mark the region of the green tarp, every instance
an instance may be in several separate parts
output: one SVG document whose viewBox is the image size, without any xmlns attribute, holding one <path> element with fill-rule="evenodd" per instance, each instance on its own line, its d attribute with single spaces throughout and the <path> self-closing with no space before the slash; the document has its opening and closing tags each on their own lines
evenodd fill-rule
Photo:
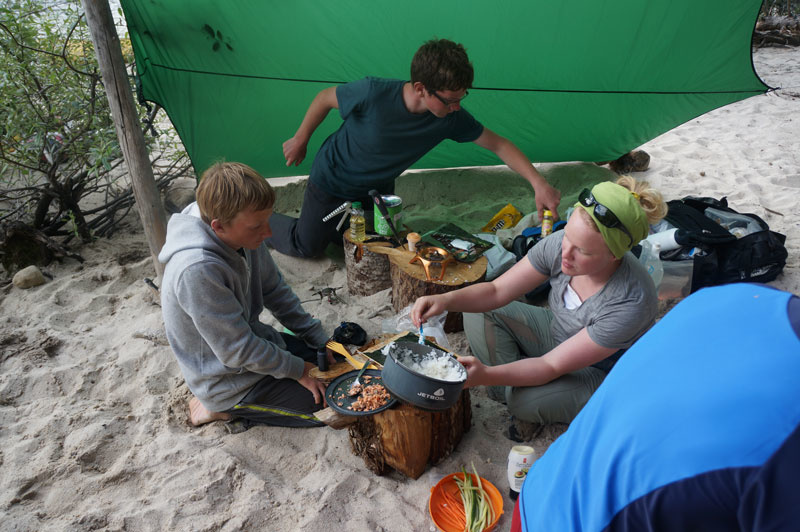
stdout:
<svg viewBox="0 0 800 532">
<path fill-rule="evenodd" d="M 121 0 L 141 79 L 141 96 L 164 107 L 182 139 L 198 173 L 220 158 L 248 163 L 267 177 L 308 174 L 315 150 L 342 121 L 334 110 L 313 136 L 306 161 L 298 168 L 286 168 L 281 143 L 293 135 L 314 95 L 323 88 L 369 75 L 408 79 L 411 58 L 421 42 L 437 36 L 464 43 L 476 70 L 475 81 L 465 105 L 486 126 L 516 143 L 535 162 L 612 160 L 666 131 L 705 112 L 768 90 L 752 68 L 750 42 L 761 2 L 754 0 L 533 0 L 489 2 L 485 0 L 434 1 L 338 0 Z M 502 164 L 494 155 L 474 145 L 446 141 L 414 166 L 422 168 Z"/>
</svg>

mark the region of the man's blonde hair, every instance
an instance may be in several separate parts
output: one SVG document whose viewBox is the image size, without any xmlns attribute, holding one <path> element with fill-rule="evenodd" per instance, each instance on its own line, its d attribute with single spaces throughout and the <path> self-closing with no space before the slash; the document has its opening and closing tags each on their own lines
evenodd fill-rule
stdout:
<svg viewBox="0 0 800 532">
<path fill-rule="evenodd" d="M 253 169 L 245 164 L 234 162 L 218 162 L 206 170 L 203 174 L 196 192 L 197 203 L 203 220 L 209 224 L 215 219 L 224 224 L 232 221 L 238 213 L 248 209 L 261 210 L 272 208 L 275 201 L 275 194 L 268 182 Z"/>
</svg>

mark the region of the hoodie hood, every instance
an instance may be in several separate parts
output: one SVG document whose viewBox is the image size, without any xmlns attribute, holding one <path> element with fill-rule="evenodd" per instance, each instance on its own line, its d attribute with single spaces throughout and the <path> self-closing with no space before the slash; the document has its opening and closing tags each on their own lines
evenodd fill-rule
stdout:
<svg viewBox="0 0 800 532">
<path fill-rule="evenodd" d="M 285 281 L 264 243 L 257 249 L 234 250 L 217 237 L 212 228 L 201 219 L 195 203 L 169 220 L 166 242 L 159 255 L 159 260 L 166 265 L 161 290 L 161 303 L 166 335 L 190 390 L 210 411 L 219 412 L 232 408 L 266 375 L 279 379 L 301 379 L 306 364 L 303 359 L 286 350 L 286 343 L 276 329 L 259 321 L 260 314 L 266 308 L 277 321 L 313 348 L 321 348 L 328 338 L 320 323 L 303 309 L 298 298 Z"/>
<path fill-rule="evenodd" d="M 196 201 L 188 206 L 180 214 L 175 214 L 169 219 L 166 241 L 158 256 L 160 262 L 166 264 L 179 252 L 190 250 L 200 250 L 207 251 L 219 256 L 231 264 L 238 264 L 240 260 L 237 252 L 218 238 L 211 226 L 202 220 Z"/>
</svg>

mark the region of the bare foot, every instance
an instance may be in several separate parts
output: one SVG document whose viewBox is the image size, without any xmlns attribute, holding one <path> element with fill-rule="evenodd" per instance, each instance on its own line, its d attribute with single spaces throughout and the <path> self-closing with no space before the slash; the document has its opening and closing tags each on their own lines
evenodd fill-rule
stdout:
<svg viewBox="0 0 800 532">
<path fill-rule="evenodd" d="M 195 426 L 199 426 L 213 421 L 222 420 L 228 421 L 231 417 L 231 415 L 226 413 L 212 412 L 202 405 L 202 403 L 194 396 L 189 403 L 190 416 L 189 417 L 191 424 Z"/>
</svg>

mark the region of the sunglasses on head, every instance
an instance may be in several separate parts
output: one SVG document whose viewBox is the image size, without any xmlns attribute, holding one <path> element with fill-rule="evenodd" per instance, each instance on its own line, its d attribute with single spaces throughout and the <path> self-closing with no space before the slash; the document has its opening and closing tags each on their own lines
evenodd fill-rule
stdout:
<svg viewBox="0 0 800 532">
<path fill-rule="evenodd" d="M 631 234 L 628 230 L 615 214 L 607 207 L 597 201 L 589 189 L 585 187 L 579 196 L 579 203 L 586 207 L 590 207 L 594 206 L 593 213 L 595 219 L 608 228 L 616 228 L 622 231 L 629 239 L 629 246 L 634 246 L 633 238 Z"/>
</svg>

